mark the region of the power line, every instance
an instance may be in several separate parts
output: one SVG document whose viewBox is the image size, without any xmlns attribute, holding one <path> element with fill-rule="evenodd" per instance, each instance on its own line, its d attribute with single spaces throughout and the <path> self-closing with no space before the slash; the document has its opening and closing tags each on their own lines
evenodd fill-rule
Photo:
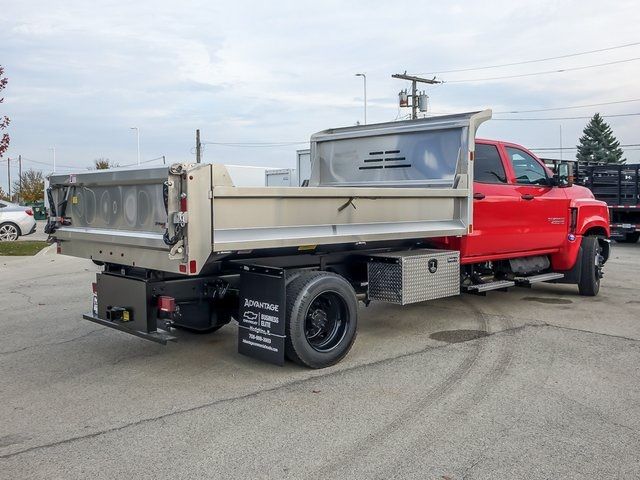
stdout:
<svg viewBox="0 0 640 480">
<path fill-rule="evenodd" d="M 32 163 L 51 167 L 52 166 L 50 162 L 44 162 L 30 159 L 23 156 L 23 161 L 31 162 Z M 61 164 L 57 164 L 55 168 L 61 167 L 67 169 L 76 169 L 80 167 L 74 166 Z"/>
<path fill-rule="evenodd" d="M 308 144 L 310 142 L 305 142 L 200 142 L 204 145 L 212 145 L 234 147 L 247 147 L 251 148 L 254 147 L 258 148 L 263 147 L 278 147 L 300 145 L 304 144 Z"/>
<path fill-rule="evenodd" d="M 467 79 L 444 81 L 445 84 L 454 83 L 466 83 L 497 80 L 518 78 L 557 73 L 564 73 L 564 72 L 581 70 L 630 62 L 640 60 L 640 57 L 633 57 L 635 58 L 597 64 L 588 65 L 584 66 L 537 72 L 522 74 L 494 77 Z"/>
<path fill-rule="evenodd" d="M 160 160 L 165 160 L 165 155 L 157 157 L 151 159 L 140 162 L 140 165 L 149 163 Z M 123 167 L 127 167 L 131 166 L 138 165 L 137 161 L 136 163 L 125 164 L 116 166 L 113 168 Z"/>
<path fill-rule="evenodd" d="M 630 99 L 615 101 L 570 106 L 556 107 L 547 108 L 539 109 L 521 110 L 499 111 L 494 111 L 493 114 L 508 114 L 531 113 L 565 110 L 584 108 L 591 107 L 602 106 L 635 102 L 639 102 L 640 98 L 636 99 Z M 442 115 L 448 115 L 456 112 L 432 112 L 433 114 Z"/>
<path fill-rule="evenodd" d="M 640 98 L 636 99 L 629 99 L 617 101 L 606 102 L 589 104 L 570 106 L 549 108 L 540 109 L 522 110 L 504 111 L 500 112 L 494 112 L 494 114 L 507 114 L 528 113 L 543 112 L 550 111 L 565 110 L 583 108 L 609 105 L 627 103 L 636 102 L 640 101 Z"/>
<path fill-rule="evenodd" d="M 566 117 L 526 118 L 519 117 L 513 118 L 493 118 L 493 120 L 500 121 L 542 121 L 565 120 L 574 120 L 591 119 L 591 116 L 577 116 L 575 117 Z M 640 115 L 640 112 L 636 113 L 617 114 L 605 115 L 600 115 L 601 117 L 606 118 L 619 117 L 636 116 Z"/>
<path fill-rule="evenodd" d="M 536 148 L 529 148 L 529 150 L 536 151 L 550 151 L 571 150 L 577 150 L 578 147 L 540 147 Z M 618 146 L 620 147 L 640 147 L 640 143 L 637 143 L 633 144 L 624 144 Z"/>
<path fill-rule="evenodd" d="M 446 70 L 442 70 L 435 72 L 430 72 L 418 74 L 419 75 L 429 75 L 447 73 L 464 72 L 469 71 L 482 70 L 494 68 L 500 68 L 510 66 L 514 66 L 526 64 L 535 63 L 552 60 L 567 58 L 606 51 L 639 45 L 640 41 L 632 43 L 615 46 L 593 50 L 551 57 L 515 62 L 511 63 L 491 65 L 478 67 L 474 67 Z"/>
</svg>

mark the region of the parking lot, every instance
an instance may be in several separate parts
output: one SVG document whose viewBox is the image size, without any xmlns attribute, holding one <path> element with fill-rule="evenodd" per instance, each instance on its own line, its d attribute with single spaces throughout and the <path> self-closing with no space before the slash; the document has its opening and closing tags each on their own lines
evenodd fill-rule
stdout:
<svg viewBox="0 0 640 480">
<path fill-rule="evenodd" d="M 290 363 L 280 368 L 236 354 L 236 327 L 230 324 L 211 336 L 180 333 L 179 342 L 164 347 L 84 321 L 80 315 L 90 309 L 91 282 L 97 269 L 90 261 L 47 254 L 30 258 L 0 257 L 0 467 L 0 478 L 451 478 L 637 478 L 640 474 L 640 302 L 637 279 L 640 274 L 640 245 L 615 245 L 598 298 L 578 297 L 576 286 L 546 285 L 491 293 L 485 297 L 467 295 L 405 307 L 377 304 L 361 308 L 358 340 L 348 357 L 335 367 L 317 371 L 305 370 Z"/>
</svg>

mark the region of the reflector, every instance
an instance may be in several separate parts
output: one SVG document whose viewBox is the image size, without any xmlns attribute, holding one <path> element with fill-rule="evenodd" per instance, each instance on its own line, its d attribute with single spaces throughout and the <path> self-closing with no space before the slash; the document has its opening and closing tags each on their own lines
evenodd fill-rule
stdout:
<svg viewBox="0 0 640 480">
<path fill-rule="evenodd" d="M 175 298 L 167 296 L 158 296 L 158 307 L 160 311 L 164 312 L 171 313 L 175 312 L 176 308 L 175 302 Z"/>
</svg>

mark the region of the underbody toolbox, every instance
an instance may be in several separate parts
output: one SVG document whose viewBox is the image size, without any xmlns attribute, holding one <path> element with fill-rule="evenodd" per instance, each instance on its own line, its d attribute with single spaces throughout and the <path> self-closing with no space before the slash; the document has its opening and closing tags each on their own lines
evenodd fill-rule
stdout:
<svg viewBox="0 0 640 480">
<path fill-rule="evenodd" d="M 420 249 L 401 252 L 391 252 L 372 255 L 368 263 L 368 286 L 370 299 L 384 301 L 403 305 L 456 295 L 460 293 L 460 265 L 459 252 L 455 251 Z"/>
</svg>

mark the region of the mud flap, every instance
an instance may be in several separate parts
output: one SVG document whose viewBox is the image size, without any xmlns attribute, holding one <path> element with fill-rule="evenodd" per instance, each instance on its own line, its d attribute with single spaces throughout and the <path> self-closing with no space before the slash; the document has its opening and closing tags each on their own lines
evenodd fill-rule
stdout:
<svg viewBox="0 0 640 480">
<path fill-rule="evenodd" d="M 285 363 L 285 329 L 286 313 L 285 270 L 278 268 L 244 264 L 241 268 L 240 281 L 240 298 L 238 338 L 238 352 L 244 355 L 281 366 Z"/>
</svg>

